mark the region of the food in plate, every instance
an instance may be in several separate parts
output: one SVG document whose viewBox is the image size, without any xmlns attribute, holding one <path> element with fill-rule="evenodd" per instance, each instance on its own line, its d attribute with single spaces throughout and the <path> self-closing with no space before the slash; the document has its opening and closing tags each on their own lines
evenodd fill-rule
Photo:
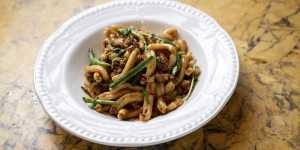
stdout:
<svg viewBox="0 0 300 150">
<path fill-rule="evenodd" d="M 189 49 L 186 40 L 180 39 L 177 29 L 173 27 L 167 28 L 160 34 L 155 34 L 130 26 L 113 25 L 106 28 L 104 32 L 105 36 L 103 43 L 103 52 L 99 58 L 95 56 L 93 49 L 88 50 L 90 64 L 84 67 L 84 82 L 82 88 L 88 96 L 83 97 L 83 99 L 89 107 L 98 112 L 109 114 L 123 120 L 136 120 L 147 121 L 154 117 L 165 114 L 174 110 L 184 103 L 190 95 L 200 73 L 200 68 L 196 65 L 196 61 Z"/>
</svg>

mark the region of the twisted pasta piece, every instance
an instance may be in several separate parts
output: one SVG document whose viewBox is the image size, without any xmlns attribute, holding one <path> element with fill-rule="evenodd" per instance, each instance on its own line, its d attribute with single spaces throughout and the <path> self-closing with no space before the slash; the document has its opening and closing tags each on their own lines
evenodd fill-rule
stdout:
<svg viewBox="0 0 300 150">
<path fill-rule="evenodd" d="M 105 81 L 109 80 L 109 75 L 105 68 L 101 66 L 97 65 L 90 65 L 92 66 L 87 66 L 85 67 L 85 71 L 86 73 L 90 73 L 99 72 L 104 80 L 107 80 Z"/>
<path fill-rule="evenodd" d="M 183 99 L 179 98 L 176 98 L 176 100 L 170 103 L 167 107 L 167 112 L 169 112 L 175 109 L 180 106 L 184 103 Z"/>
<path fill-rule="evenodd" d="M 122 27 L 123 26 L 117 25 L 112 25 L 104 29 L 104 33 L 106 37 L 109 37 L 111 35 L 109 34 L 116 33 L 118 29 Z"/>
<path fill-rule="evenodd" d="M 185 40 L 176 40 L 175 43 L 176 47 L 179 48 L 180 51 L 186 52 L 188 49 L 188 48 L 187 44 Z"/>
<path fill-rule="evenodd" d="M 177 108 L 183 104 L 184 103 L 183 99 L 180 98 L 176 98 L 176 100 L 171 102 L 171 103 L 167 105 L 162 97 L 160 97 L 157 102 L 157 107 L 159 111 L 163 114 L 164 114 L 173 110 Z"/>
<path fill-rule="evenodd" d="M 143 101 L 143 94 L 140 92 L 131 92 L 133 93 L 128 93 L 119 98 L 117 101 L 116 109 L 119 110 L 125 106 L 126 105 L 130 103 L 136 102 L 140 102 Z"/>
<path fill-rule="evenodd" d="M 136 59 L 139 53 L 139 50 L 137 49 L 135 49 L 130 55 L 126 64 L 124 68 L 121 73 L 117 75 L 112 77 L 112 80 L 116 80 L 123 76 L 124 74 L 128 73 L 128 72 L 135 64 L 137 60 L 138 59 Z"/>
<path fill-rule="evenodd" d="M 176 62 L 176 48 L 173 46 L 169 44 L 157 43 L 152 43 L 154 44 L 149 44 L 148 48 L 156 52 L 161 51 L 167 53 L 165 52 L 169 53 L 169 58 L 168 67 L 170 68 L 174 66 Z"/>
<path fill-rule="evenodd" d="M 170 40 L 176 40 L 178 37 L 178 33 L 176 28 L 175 27 L 171 27 L 166 29 L 165 29 L 162 34 L 162 38 L 163 37 Z"/>
<path fill-rule="evenodd" d="M 132 110 L 128 110 L 128 109 L 123 108 L 119 110 L 117 116 L 117 118 L 123 120 L 133 118 L 139 116 L 139 115 L 141 111 L 141 109 Z"/>
<path fill-rule="evenodd" d="M 132 92 L 132 90 L 124 89 L 126 90 L 122 90 L 118 92 L 114 93 L 110 91 L 108 92 L 104 92 L 97 96 L 97 98 L 101 99 L 112 100 L 120 97 L 128 93 Z"/>
<path fill-rule="evenodd" d="M 95 72 L 93 75 L 94 80 L 98 83 L 100 83 L 102 80 L 102 78 L 99 72 Z"/>
<path fill-rule="evenodd" d="M 175 89 L 175 85 L 173 81 L 169 81 L 166 85 L 165 87 L 165 91 L 166 93 L 170 93 L 174 91 Z"/>
<path fill-rule="evenodd" d="M 102 93 L 96 97 L 100 98 L 98 99 L 115 99 L 119 97 L 124 95 L 125 94 L 135 91 L 141 91 L 144 89 L 140 86 L 134 86 L 128 83 L 125 83 L 123 84 L 119 87 L 111 91 L 106 92 Z"/>
<path fill-rule="evenodd" d="M 91 97 L 95 98 L 97 95 L 96 91 L 96 87 L 97 83 L 93 83 L 89 84 L 87 87 L 86 85 L 86 89 Z"/>
<path fill-rule="evenodd" d="M 165 88 L 163 83 L 157 83 L 156 91 L 156 95 L 159 96 L 161 96 L 165 94 Z"/>
<path fill-rule="evenodd" d="M 164 101 L 162 97 L 159 97 L 157 103 L 157 107 L 159 111 L 163 114 L 165 114 L 167 111 L 167 105 Z"/>
<path fill-rule="evenodd" d="M 139 116 L 139 120 L 145 121 L 150 120 L 150 119 L 152 115 L 152 110 L 154 98 L 153 95 L 146 95 L 148 96 L 144 97 L 144 101 L 142 111 Z"/>
</svg>

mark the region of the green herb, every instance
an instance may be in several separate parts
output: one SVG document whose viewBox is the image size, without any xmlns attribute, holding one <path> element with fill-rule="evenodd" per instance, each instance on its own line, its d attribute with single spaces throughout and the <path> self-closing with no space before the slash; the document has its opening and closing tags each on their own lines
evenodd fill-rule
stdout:
<svg viewBox="0 0 300 150">
<path fill-rule="evenodd" d="M 82 97 L 82 100 L 83 98 L 84 102 L 89 103 L 94 103 L 94 100 L 90 98 L 86 97 Z"/>
<path fill-rule="evenodd" d="M 112 50 L 116 53 L 120 53 L 119 52 L 125 49 L 120 48 L 115 48 Z"/>
<path fill-rule="evenodd" d="M 116 101 L 108 100 L 94 99 L 86 97 L 82 97 L 84 101 L 88 106 L 89 107 L 93 109 L 95 109 L 96 104 L 111 105 L 113 105 L 117 103 Z"/>
<path fill-rule="evenodd" d="M 160 60 L 161 59 L 156 58 L 157 67 L 158 66 L 162 64 Z"/>
<path fill-rule="evenodd" d="M 116 101 L 108 100 L 104 100 L 96 99 L 95 102 L 97 104 L 110 105 L 116 104 Z"/>
<path fill-rule="evenodd" d="M 193 75 L 192 78 L 191 84 L 188 92 L 186 96 L 184 97 L 184 101 L 185 101 L 190 97 L 193 90 L 196 82 L 197 82 L 197 78 L 196 80 L 195 75 Z M 195 67 L 196 66 L 192 67 L 195 68 Z"/>
<path fill-rule="evenodd" d="M 113 50 L 117 55 L 118 57 L 124 54 L 126 51 L 125 49 L 117 48 L 113 49 Z"/>
<path fill-rule="evenodd" d="M 149 62 L 153 59 L 154 59 L 154 56 L 151 56 L 149 57 L 145 60 L 143 61 L 133 68 L 126 74 L 119 79 L 110 84 L 110 88 L 112 89 L 124 83 L 134 77 L 146 67 Z"/>
<path fill-rule="evenodd" d="M 175 46 L 176 46 L 173 41 L 169 40 L 158 35 L 157 34 L 149 33 L 144 32 L 140 31 L 141 34 L 150 38 L 156 38 L 154 39 L 158 40 L 159 43 L 164 43 L 169 44 Z"/>
<path fill-rule="evenodd" d="M 171 41 L 167 39 L 162 37 L 157 36 L 155 37 L 159 42 L 160 43 L 164 43 L 169 44 L 175 46 L 175 44 Z"/>
<path fill-rule="evenodd" d="M 142 71 L 138 73 L 135 78 L 133 78 L 127 81 L 133 85 L 137 85 L 139 83 L 140 79 L 140 77 L 144 72 L 142 72 Z"/>
<path fill-rule="evenodd" d="M 122 29 L 118 29 L 118 32 L 124 36 L 128 36 L 132 31 L 132 29 L 130 28 L 120 28 Z"/>
<path fill-rule="evenodd" d="M 150 102 L 149 99 L 149 95 L 146 89 L 144 89 L 143 92 L 144 99 L 145 99 L 147 104 L 151 103 Z"/>
<path fill-rule="evenodd" d="M 95 105 L 96 107 L 95 103 L 85 103 L 87 104 L 89 108 L 94 109 L 95 109 Z"/>
<path fill-rule="evenodd" d="M 149 49 L 147 44 L 145 42 L 144 44 L 143 51 L 148 51 Z"/>
<path fill-rule="evenodd" d="M 142 35 L 137 31 L 135 30 L 131 30 L 131 33 L 139 39 L 145 38 L 142 36 L 144 35 Z"/>
<path fill-rule="evenodd" d="M 142 32 L 136 30 L 132 30 L 132 32 L 130 32 L 140 40 L 138 41 L 142 41 L 144 45 L 145 46 L 141 49 L 144 51 L 147 51 L 148 49 L 148 45 L 146 41 Z"/>
<path fill-rule="evenodd" d="M 182 64 L 181 59 L 181 55 L 178 53 L 176 53 L 176 63 L 172 70 L 172 72 L 171 72 L 173 76 L 175 76 L 177 72 L 181 69 Z"/>
<path fill-rule="evenodd" d="M 164 43 L 169 44 L 175 46 L 176 46 L 173 41 L 169 40 L 158 35 L 156 34 L 152 34 L 154 33 L 150 34 L 145 32 L 141 32 L 141 34 L 149 37 L 150 38 L 156 38 L 154 39 L 158 40 L 159 43 Z"/>
<path fill-rule="evenodd" d="M 89 49 L 89 55 L 90 65 L 99 65 L 105 67 L 112 66 L 110 64 L 100 60 L 96 58 L 96 57 L 92 49 Z"/>
</svg>

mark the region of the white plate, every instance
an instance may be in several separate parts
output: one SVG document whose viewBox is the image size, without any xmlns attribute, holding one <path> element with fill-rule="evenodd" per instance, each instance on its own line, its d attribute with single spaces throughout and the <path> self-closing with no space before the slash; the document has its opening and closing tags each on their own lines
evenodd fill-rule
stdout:
<svg viewBox="0 0 300 150">
<path fill-rule="evenodd" d="M 231 39 L 225 31 L 210 17 L 204 13 L 194 8 L 174 1 L 154 0 L 130 0 L 126 1 L 116 1 L 95 7 L 83 12 L 69 20 L 52 35 L 45 43 L 39 52 L 34 69 L 34 81 L 36 92 L 39 97 L 42 104 L 48 114 L 55 122 L 66 130 L 75 135 L 90 141 L 101 144 L 117 146 L 143 146 L 156 144 L 166 142 L 183 136 L 196 130 L 204 125 L 215 116 L 221 110 L 228 100 L 233 92 L 237 82 L 239 71 L 239 65 L 238 56 L 234 45 Z M 112 117 L 101 114 L 89 109 L 84 103 L 81 98 L 84 94 L 80 88 L 83 77 L 83 66 L 88 65 L 87 49 L 92 48 L 99 49 L 104 27 L 113 24 L 126 24 L 140 26 L 141 22 L 149 29 L 154 32 L 159 32 L 169 26 L 173 26 L 177 27 L 182 38 L 187 40 L 190 49 L 198 61 L 202 71 L 200 78 L 189 100 L 182 106 L 174 111 L 163 116 L 157 117 L 147 122 L 131 121 L 120 121 Z"/>
</svg>

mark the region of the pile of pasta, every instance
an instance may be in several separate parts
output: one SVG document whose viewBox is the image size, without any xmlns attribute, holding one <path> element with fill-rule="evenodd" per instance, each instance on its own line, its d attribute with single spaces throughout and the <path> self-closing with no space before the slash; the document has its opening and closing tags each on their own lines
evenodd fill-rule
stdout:
<svg viewBox="0 0 300 150">
<path fill-rule="evenodd" d="M 93 49 L 88 49 L 90 64 L 84 67 L 84 82 L 82 88 L 88 96 L 84 96 L 83 99 L 89 107 L 100 113 L 109 114 L 123 120 L 136 120 L 147 121 L 154 117 L 165 114 L 174 110 L 184 103 L 190 95 L 200 73 L 200 68 L 196 65 L 196 61 L 189 50 L 185 40 L 179 38 L 178 32 L 176 28 L 172 27 L 166 29 L 160 34 L 151 33 L 137 28 L 115 25 L 106 28 L 104 32 L 105 36 L 103 43 L 103 52 L 99 58 L 95 56 Z"/>
</svg>

